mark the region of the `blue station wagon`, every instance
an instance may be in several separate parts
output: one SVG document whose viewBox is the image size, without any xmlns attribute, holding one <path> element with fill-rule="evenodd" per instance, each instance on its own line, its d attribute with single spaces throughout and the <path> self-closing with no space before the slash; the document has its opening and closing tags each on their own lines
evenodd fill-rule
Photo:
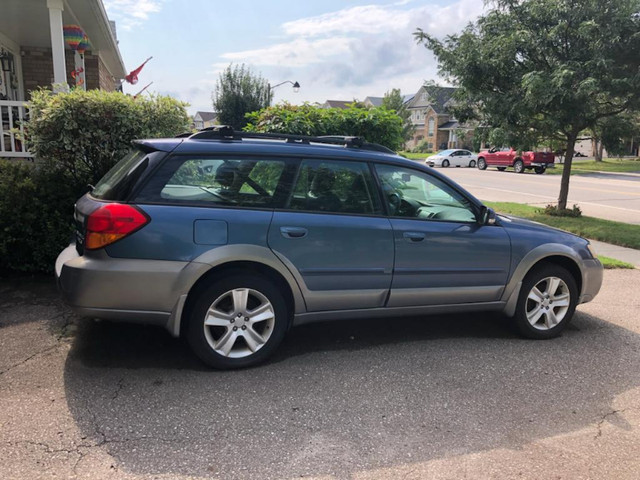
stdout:
<svg viewBox="0 0 640 480">
<path fill-rule="evenodd" d="M 227 127 L 216 127 L 178 138 L 135 141 L 135 147 L 92 190 L 76 202 L 76 241 L 61 253 L 56 263 L 56 273 L 64 301 L 80 316 L 149 323 L 165 327 L 173 336 L 184 336 L 196 354 L 208 365 L 218 368 L 240 368 L 261 362 L 274 352 L 291 326 L 313 321 L 358 318 L 418 316 L 456 312 L 497 311 L 508 315 L 524 336 L 539 339 L 555 337 L 567 326 L 577 305 L 594 299 L 602 283 L 602 266 L 584 238 L 521 219 L 498 215 L 454 182 L 430 168 L 402 158 L 386 148 L 351 137 L 313 137 L 235 132 Z"/>
</svg>

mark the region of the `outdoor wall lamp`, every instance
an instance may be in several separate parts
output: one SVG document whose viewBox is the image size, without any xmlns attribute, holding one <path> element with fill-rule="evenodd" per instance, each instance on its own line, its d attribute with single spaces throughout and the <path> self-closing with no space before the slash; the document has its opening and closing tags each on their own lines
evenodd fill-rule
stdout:
<svg viewBox="0 0 640 480">
<path fill-rule="evenodd" d="M 286 83 L 288 83 L 292 84 L 294 93 L 298 93 L 300 89 L 300 85 L 296 80 L 295 82 L 291 81 L 284 81 L 280 83 L 270 87 L 270 90 L 273 90 L 278 87 Z"/>
<path fill-rule="evenodd" d="M 3 72 L 11 72 L 13 69 L 13 60 L 11 54 L 3 49 L 3 50 L 0 51 L 0 58 L 1 68 Z"/>
</svg>

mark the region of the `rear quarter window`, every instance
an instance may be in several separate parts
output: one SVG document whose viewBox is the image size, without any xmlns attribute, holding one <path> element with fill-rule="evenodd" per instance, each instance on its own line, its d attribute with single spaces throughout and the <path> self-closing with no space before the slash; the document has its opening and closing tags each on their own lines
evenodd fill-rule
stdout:
<svg viewBox="0 0 640 480">
<path fill-rule="evenodd" d="M 92 197 L 102 200 L 123 200 L 127 197 L 136 181 L 142 174 L 148 166 L 149 161 L 146 153 L 139 150 L 135 149 L 120 160 L 97 184 L 91 193 Z"/>
</svg>

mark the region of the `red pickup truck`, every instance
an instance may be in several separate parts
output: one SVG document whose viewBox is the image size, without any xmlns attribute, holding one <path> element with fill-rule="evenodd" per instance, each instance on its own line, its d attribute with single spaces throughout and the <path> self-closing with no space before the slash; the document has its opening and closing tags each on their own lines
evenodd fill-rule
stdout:
<svg viewBox="0 0 640 480">
<path fill-rule="evenodd" d="M 544 173 L 547 168 L 554 168 L 555 155 L 551 152 L 535 152 L 531 151 L 523 152 L 519 152 L 511 148 L 504 148 L 502 149 L 492 149 L 480 152 L 478 155 L 477 165 L 479 170 L 485 170 L 488 166 L 497 167 L 498 170 L 503 171 L 508 167 L 513 167 L 516 173 L 522 173 L 527 169 L 534 169 L 535 173 L 540 174 Z"/>
</svg>

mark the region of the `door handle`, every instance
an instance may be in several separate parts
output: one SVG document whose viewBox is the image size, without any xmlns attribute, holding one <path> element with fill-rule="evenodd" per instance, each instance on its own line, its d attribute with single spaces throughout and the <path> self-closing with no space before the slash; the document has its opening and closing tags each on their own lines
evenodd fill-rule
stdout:
<svg viewBox="0 0 640 480">
<path fill-rule="evenodd" d="M 286 238 L 302 238 L 306 236 L 308 232 L 306 228 L 300 227 L 280 227 L 281 234 Z"/>
<path fill-rule="evenodd" d="M 424 240 L 426 236 L 424 233 L 420 232 L 404 232 L 403 235 L 404 239 L 410 242 L 420 242 Z"/>
</svg>

